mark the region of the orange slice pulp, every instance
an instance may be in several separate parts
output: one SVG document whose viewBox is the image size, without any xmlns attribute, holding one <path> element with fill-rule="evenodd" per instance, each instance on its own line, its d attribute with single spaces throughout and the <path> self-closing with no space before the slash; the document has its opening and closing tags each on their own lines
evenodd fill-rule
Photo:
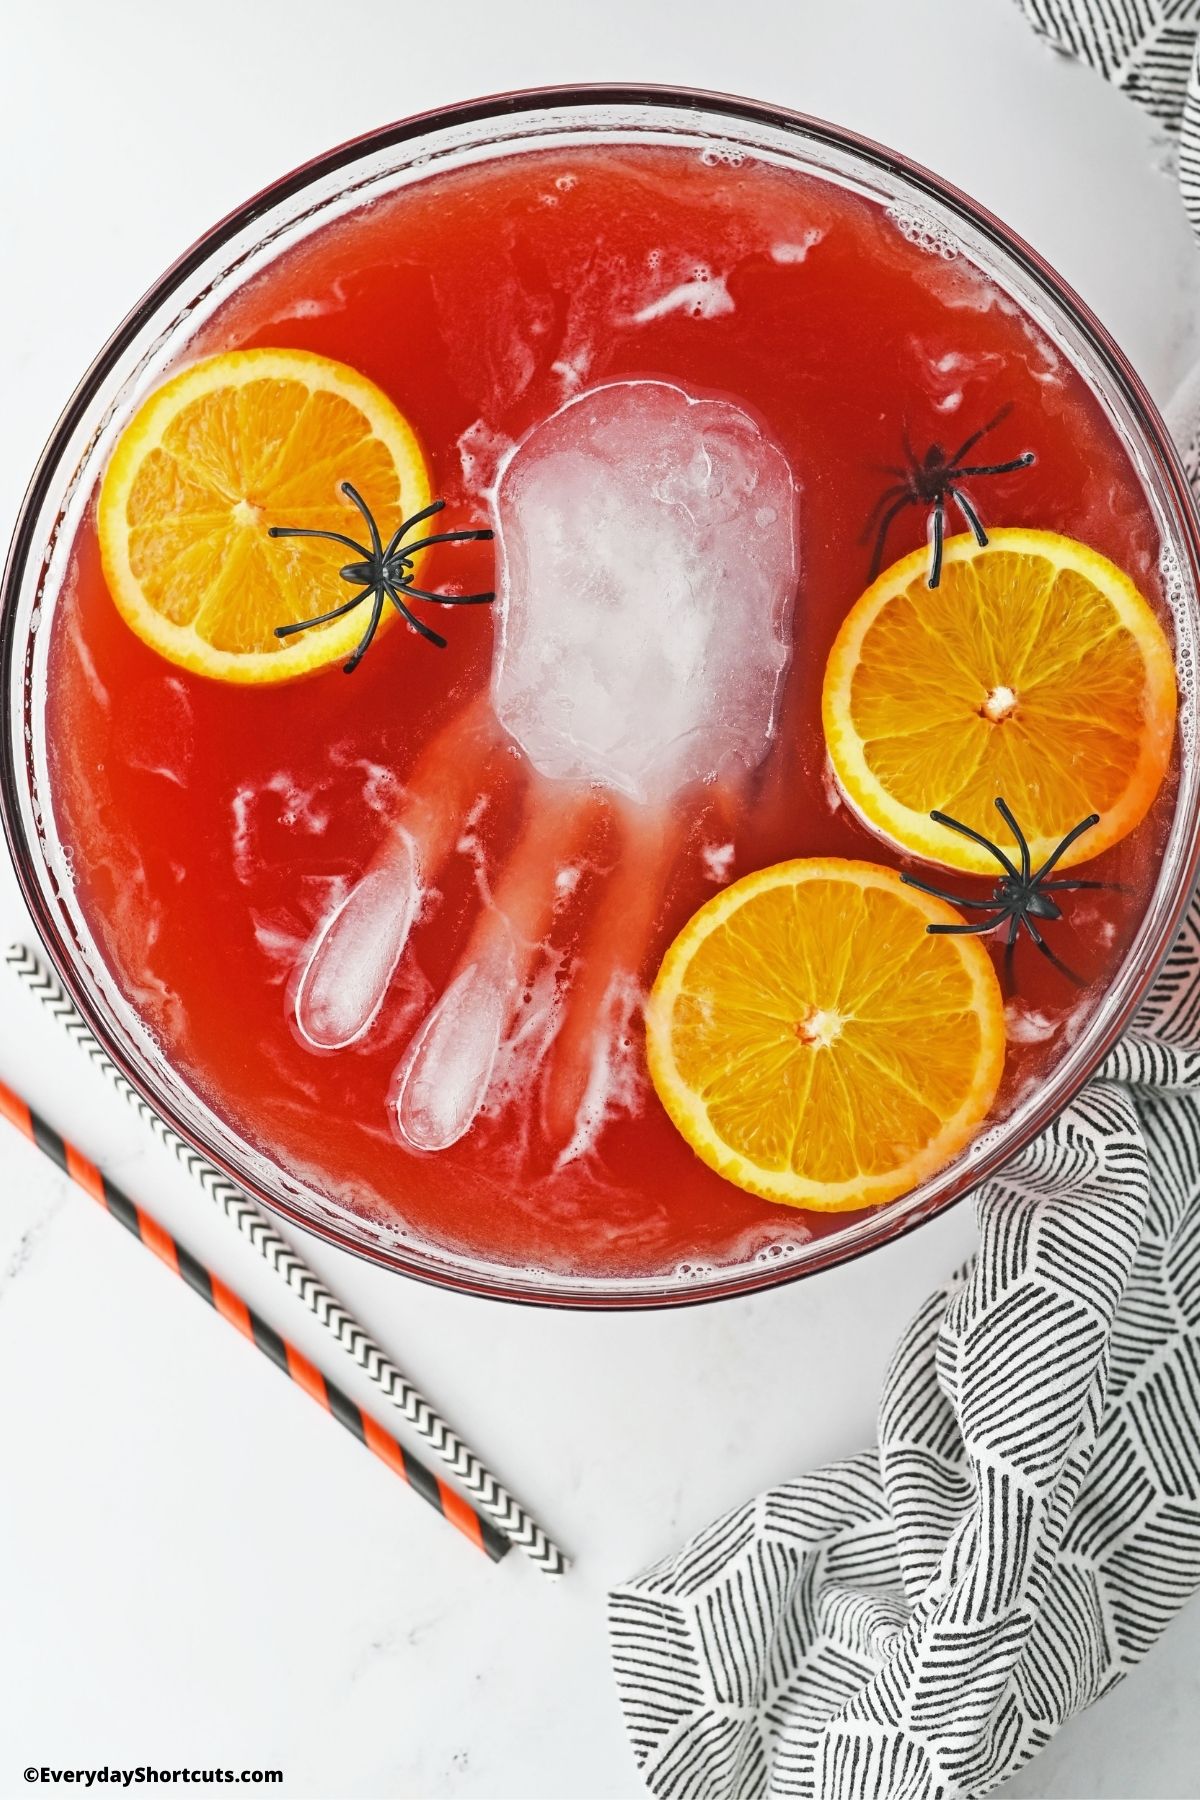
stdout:
<svg viewBox="0 0 1200 1800">
<path fill-rule="evenodd" d="M 385 536 L 430 501 L 429 473 L 414 431 L 386 394 L 352 368 L 309 352 L 261 348 L 218 355 L 189 366 L 149 396 L 121 435 L 102 482 L 98 510 L 99 541 L 106 579 L 117 607 L 135 633 L 172 662 L 202 675 L 243 683 L 278 682 L 345 659 L 363 633 L 361 610 L 281 641 L 274 628 L 325 613 L 352 596 L 338 570 L 354 557 L 321 540 L 269 537 L 268 526 L 287 525 L 338 531 L 363 543 L 364 520 L 340 489 L 347 480 L 362 494 Z"/>
<path fill-rule="evenodd" d="M 875 1206 L 907 1192 L 962 1151 L 992 1106 L 1004 1063 L 1004 1003 L 991 959 L 976 938 L 928 935 L 927 925 L 963 923 L 951 907 L 903 884 L 894 872 L 863 862 L 811 858 L 783 863 L 738 880 L 701 908 L 667 951 L 647 1004 L 647 1061 L 656 1090 L 677 1127 L 704 1162 L 735 1184 L 769 1200 L 820 1211 Z"/>
<path fill-rule="evenodd" d="M 1128 834 L 1146 814 L 1168 768 L 1174 736 L 1176 687 L 1172 652 L 1163 628 L 1133 583 L 1107 559 L 1075 541 L 1042 530 L 1000 529 L 982 549 L 969 534 L 946 541 L 940 587 L 927 587 L 928 553 L 920 550 L 886 570 L 844 620 L 826 665 L 822 718 L 830 758 L 841 790 L 864 821 L 902 851 L 965 871 L 993 875 L 996 866 L 986 850 L 928 818 L 935 808 L 994 838 L 996 797 L 1006 800 L 1029 840 L 1036 867 L 1085 816 L 1098 811 L 1101 820 L 1062 856 L 1061 869 L 1095 856 Z"/>
</svg>

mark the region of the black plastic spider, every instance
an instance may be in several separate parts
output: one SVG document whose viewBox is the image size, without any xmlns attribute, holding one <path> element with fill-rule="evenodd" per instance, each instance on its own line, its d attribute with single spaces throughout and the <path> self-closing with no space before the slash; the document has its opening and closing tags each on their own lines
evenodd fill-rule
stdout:
<svg viewBox="0 0 1200 1800">
<path fill-rule="evenodd" d="M 886 466 L 883 471 L 899 479 L 880 496 L 869 516 L 860 540 L 865 543 L 873 528 L 878 526 L 869 579 L 873 581 L 880 572 L 888 530 L 899 513 L 910 505 L 933 507 L 933 546 L 928 586 L 935 589 L 940 583 L 947 500 L 953 500 L 982 548 L 989 541 L 979 516 L 958 483 L 963 479 L 1007 473 L 1029 466 L 1036 460 L 1032 450 L 1015 458 L 991 465 L 965 465 L 961 459 L 1012 412 L 1011 402 L 947 456 L 938 444 L 931 445 L 923 459 L 916 457 L 906 428 L 903 441 L 908 467 Z"/>
<path fill-rule="evenodd" d="M 996 884 L 990 901 L 952 895 L 906 872 L 900 878 L 907 884 L 958 907 L 974 911 L 987 911 L 991 916 L 974 924 L 930 924 L 926 930 L 933 935 L 984 935 L 1007 923 L 1008 929 L 1005 951 L 1005 975 L 1010 987 L 1015 948 L 1022 926 L 1042 954 L 1077 987 L 1085 984 L 1049 946 L 1032 920 L 1056 920 L 1064 916 L 1054 894 L 1068 891 L 1105 889 L 1113 884 L 1087 880 L 1063 879 L 1053 881 L 1046 879 L 1067 850 L 1080 836 L 1099 822 L 1100 814 L 1093 813 L 1074 826 L 1040 867 L 1034 872 L 1028 841 L 1004 799 L 997 797 L 994 803 L 1019 848 L 1020 869 L 1002 849 L 973 828 L 938 811 L 930 812 L 930 818 L 981 845 L 996 859 L 1005 872 Z"/>
<path fill-rule="evenodd" d="M 440 543 L 492 540 L 494 533 L 487 529 L 459 530 L 431 535 L 403 545 L 402 540 L 413 527 L 441 511 L 446 503 L 439 499 L 402 522 L 385 547 L 373 517 L 364 499 L 349 482 L 342 482 L 341 490 L 364 516 L 371 543 L 366 546 L 341 533 L 300 527 L 271 526 L 269 536 L 325 538 L 345 546 L 363 560 L 346 564 L 338 573 L 361 589 L 345 603 L 311 619 L 274 628 L 276 636 L 282 639 L 345 615 L 370 597 L 371 611 L 368 626 L 343 672 L 353 673 L 372 642 L 381 619 L 385 601 L 390 599 L 412 629 L 438 648 L 446 648 L 446 639 L 416 616 L 402 596 L 446 606 L 488 604 L 494 601 L 494 592 L 448 597 L 412 585 L 413 562 L 417 552 Z"/>
</svg>

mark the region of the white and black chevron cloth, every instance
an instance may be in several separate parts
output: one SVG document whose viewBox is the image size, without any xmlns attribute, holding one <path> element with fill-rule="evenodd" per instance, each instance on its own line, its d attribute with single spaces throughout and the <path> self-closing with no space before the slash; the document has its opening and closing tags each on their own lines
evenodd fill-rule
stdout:
<svg viewBox="0 0 1200 1800">
<path fill-rule="evenodd" d="M 1194 231 L 1200 236 L 1200 0 L 1016 0 L 1036 31 L 1056 49 L 1080 59 L 1125 91 L 1158 122 L 1175 144 L 1175 161 L 1181 198 Z M 1168 408 L 1167 416 L 1193 489 L 1200 494 L 1200 365 L 1195 366 Z"/>
<path fill-rule="evenodd" d="M 1068 1717 L 1106 1692 L 1138 1661 L 1200 1582 L 1200 907 L 1198 903 L 1135 1027 L 1057 1124 L 977 1197 L 980 1249 L 971 1266 L 926 1303 L 893 1357 L 881 1403 L 878 1448 L 760 1495 L 610 1597 L 611 1647 L 625 1721 L 644 1779 L 662 1799 L 944 1800 L 984 1794 L 1038 1751 Z"/>
<path fill-rule="evenodd" d="M 1142 105 L 1178 141 L 1177 164 L 1182 199 L 1193 228 L 1200 234 L 1200 0 L 1016 0 L 1032 25 L 1053 47 L 1087 63 Z"/>
</svg>

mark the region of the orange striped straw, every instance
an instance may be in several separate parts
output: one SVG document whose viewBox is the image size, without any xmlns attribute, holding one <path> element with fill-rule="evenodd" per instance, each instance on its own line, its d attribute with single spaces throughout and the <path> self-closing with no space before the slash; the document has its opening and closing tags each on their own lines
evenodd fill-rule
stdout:
<svg viewBox="0 0 1200 1800">
<path fill-rule="evenodd" d="M 14 1091 L 0 1082 L 0 1114 L 18 1130 L 273 1363 L 494 1562 L 500 1560 L 512 1546 L 509 1539 L 376 1422 L 164 1229 L 161 1225 L 104 1176 L 96 1166 L 27 1105 Z"/>
</svg>

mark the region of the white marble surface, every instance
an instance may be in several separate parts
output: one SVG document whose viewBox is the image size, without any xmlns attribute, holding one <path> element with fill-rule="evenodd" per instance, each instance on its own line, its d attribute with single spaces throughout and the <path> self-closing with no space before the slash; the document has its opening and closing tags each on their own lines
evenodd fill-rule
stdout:
<svg viewBox="0 0 1200 1800">
<path fill-rule="evenodd" d="M 0 1164 L 0 1793 L 18 1793 L 27 1763 L 280 1766 L 287 1796 L 633 1797 L 640 1789 L 618 1722 L 601 1628 L 604 1587 L 750 1491 L 866 1442 L 889 1347 L 918 1301 L 972 1246 L 969 1208 L 866 1260 L 768 1297 L 668 1315 L 584 1318 L 475 1303 L 398 1281 L 316 1244 L 304 1246 L 330 1281 L 578 1556 L 572 1579 L 554 1590 L 515 1555 L 493 1570 L 3 1127 Z M 244 196 L 326 145 L 408 111 L 521 84 L 642 77 L 740 91 L 828 115 L 949 173 L 1031 239 L 1091 301 L 1163 400 L 1195 348 L 1200 265 L 1149 125 L 1118 95 L 1037 44 L 1008 0 L 604 0 L 444 0 L 435 8 L 401 0 L 208 0 L 202 5 L 48 0 L 5 10 L 0 75 L 3 396 L 0 519 L 11 521 L 25 477 L 75 378 L 119 316 L 177 251 Z M 0 1077 L 17 1083 L 276 1323 L 336 1371 L 314 1327 L 4 973 L 0 973 Z M 1193 1605 L 1127 1686 L 1070 1728 L 1008 1791 L 1019 1796 L 1199 1796 L 1200 1607 Z M 26 930 L 11 870 L 0 865 L 0 940 Z"/>
</svg>

